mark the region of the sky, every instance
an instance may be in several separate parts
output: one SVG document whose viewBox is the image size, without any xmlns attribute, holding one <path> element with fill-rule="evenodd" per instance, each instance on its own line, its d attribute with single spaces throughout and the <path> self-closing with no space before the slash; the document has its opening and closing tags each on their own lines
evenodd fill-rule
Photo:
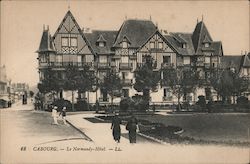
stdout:
<svg viewBox="0 0 250 164">
<path fill-rule="evenodd" d="M 71 11 L 80 27 L 87 27 L 91 29 L 110 30 L 118 30 L 127 16 L 128 19 L 152 19 L 153 22 L 158 24 L 159 29 L 167 30 L 169 32 L 183 32 L 192 33 L 198 20 L 203 19 L 214 41 L 222 41 L 224 55 L 239 55 L 245 51 L 249 52 L 249 1 L 176 1 L 141 1 L 121 1 L 102 1 L 98 0 L 92 1 L 73 1 L 67 0 L 63 1 L 59 0 L 49 1 L 38 1 L 34 0 L 30 1 L 21 0 L 17 1 L 14 0 L 10 1 L 0 1 L 1 7 L 1 30 L 0 37 L 1 41 L 0 54 L 0 65 L 6 65 L 8 78 L 15 82 L 27 82 L 30 86 L 34 86 L 39 82 L 38 71 L 37 53 L 35 53 L 39 46 L 43 29 L 43 25 L 49 25 L 50 32 L 53 35 L 68 10 L 69 5 Z"/>
</svg>

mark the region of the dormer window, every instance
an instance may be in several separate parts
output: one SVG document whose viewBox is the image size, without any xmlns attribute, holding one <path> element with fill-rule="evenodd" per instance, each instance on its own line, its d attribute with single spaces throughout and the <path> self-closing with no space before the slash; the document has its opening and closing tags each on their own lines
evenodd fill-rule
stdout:
<svg viewBox="0 0 250 164">
<path fill-rule="evenodd" d="M 105 43 L 103 42 L 99 42 L 99 46 L 98 44 L 99 47 L 104 47 L 105 45 Z"/>
<path fill-rule="evenodd" d="M 204 44 L 204 47 L 208 48 L 209 47 L 212 40 L 206 35 L 202 43 Z"/>
<path fill-rule="evenodd" d="M 206 48 L 209 47 L 209 43 L 205 43 L 204 45 Z"/>
<path fill-rule="evenodd" d="M 105 47 L 106 45 L 106 41 L 102 35 L 100 35 L 96 42 L 96 44 L 100 47 Z"/>
<path fill-rule="evenodd" d="M 128 48 L 128 42 L 124 40 L 122 43 L 122 48 Z"/>
</svg>

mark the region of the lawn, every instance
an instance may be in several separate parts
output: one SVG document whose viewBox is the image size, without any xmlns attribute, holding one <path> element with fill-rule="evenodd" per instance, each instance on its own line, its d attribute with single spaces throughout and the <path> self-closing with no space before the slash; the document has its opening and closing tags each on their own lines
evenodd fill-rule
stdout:
<svg viewBox="0 0 250 164">
<path fill-rule="evenodd" d="M 250 136 L 248 139 L 248 127 L 250 130 L 250 114 L 237 114 L 233 113 L 229 114 L 213 114 L 202 113 L 198 114 L 172 114 L 164 116 L 163 115 L 145 116 L 137 116 L 138 118 L 143 120 L 147 120 L 154 123 L 161 123 L 167 126 L 176 126 L 180 127 L 185 131 L 181 135 L 181 137 L 194 139 L 196 141 L 202 141 L 216 143 L 237 144 L 242 143 L 246 143 L 250 145 Z"/>
</svg>

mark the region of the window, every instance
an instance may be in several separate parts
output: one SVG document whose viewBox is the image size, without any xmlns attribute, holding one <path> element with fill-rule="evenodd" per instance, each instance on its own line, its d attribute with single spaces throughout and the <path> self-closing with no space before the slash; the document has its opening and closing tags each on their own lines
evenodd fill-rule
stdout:
<svg viewBox="0 0 250 164">
<path fill-rule="evenodd" d="M 47 56 L 45 55 L 41 55 L 40 58 L 40 62 L 42 63 L 46 63 L 47 61 Z"/>
<path fill-rule="evenodd" d="M 164 88 L 163 93 L 164 91 L 163 95 L 165 99 L 170 99 L 172 95 L 171 96 L 171 92 L 169 88 Z"/>
<path fill-rule="evenodd" d="M 170 56 L 163 56 L 163 63 L 170 63 Z"/>
<path fill-rule="evenodd" d="M 182 58 L 184 59 L 183 63 L 186 64 L 190 64 L 190 57 L 186 57 Z"/>
<path fill-rule="evenodd" d="M 99 47 L 104 47 L 104 45 L 105 47 L 104 42 L 99 42 Z"/>
<path fill-rule="evenodd" d="M 128 77 L 128 72 L 122 72 L 122 79 L 126 79 L 127 75 Z"/>
<path fill-rule="evenodd" d="M 205 43 L 204 45 L 206 48 L 209 47 L 209 43 Z"/>
<path fill-rule="evenodd" d="M 155 42 L 150 42 L 150 48 L 153 49 L 155 48 Z"/>
<path fill-rule="evenodd" d="M 62 62 L 62 55 L 56 55 L 56 62 Z"/>
<path fill-rule="evenodd" d="M 99 56 L 99 62 L 102 63 L 107 63 L 107 56 Z"/>
<path fill-rule="evenodd" d="M 76 47 L 77 47 L 77 38 L 70 38 L 71 42 L 71 46 Z"/>
<path fill-rule="evenodd" d="M 161 49 L 163 48 L 163 42 L 159 42 L 158 44 L 158 48 Z"/>
<path fill-rule="evenodd" d="M 122 44 L 122 48 L 128 48 L 128 43 L 125 41 L 123 41 Z"/>
<path fill-rule="evenodd" d="M 63 37 L 61 38 L 62 44 L 62 46 L 69 46 L 68 39 L 69 38 Z"/>
<path fill-rule="evenodd" d="M 210 57 L 205 57 L 205 63 L 208 63 L 209 65 L 210 61 Z"/>
<path fill-rule="evenodd" d="M 184 42 L 182 45 L 182 48 L 186 48 L 186 44 Z"/>
</svg>

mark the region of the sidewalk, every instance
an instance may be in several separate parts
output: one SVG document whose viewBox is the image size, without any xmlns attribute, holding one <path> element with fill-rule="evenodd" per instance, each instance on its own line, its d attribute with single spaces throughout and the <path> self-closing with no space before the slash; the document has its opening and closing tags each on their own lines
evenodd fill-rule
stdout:
<svg viewBox="0 0 250 164">
<path fill-rule="evenodd" d="M 101 114 L 88 113 L 84 113 L 86 114 L 68 115 L 67 117 L 67 121 L 77 129 L 81 131 L 87 135 L 96 145 L 110 146 L 111 145 L 117 145 L 117 144 L 113 139 L 111 127 L 111 123 L 93 123 L 85 119 L 86 118 L 93 118 Z M 120 140 L 119 146 L 124 145 L 128 145 L 129 143 L 128 135 L 128 131 L 126 130 L 124 125 L 121 125 L 121 142 Z M 142 144 L 146 143 L 148 144 L 152 144 L 155 142 L 150 139 L 147 139 L 138 135 L 137 136 L 137 144 Z"/>
</svg>

